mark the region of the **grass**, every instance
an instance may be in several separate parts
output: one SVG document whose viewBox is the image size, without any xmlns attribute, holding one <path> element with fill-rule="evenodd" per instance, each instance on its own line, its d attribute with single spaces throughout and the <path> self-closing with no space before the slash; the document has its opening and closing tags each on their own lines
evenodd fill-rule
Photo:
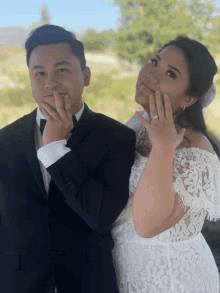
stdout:
<svg viewBox="0 0 220 293">
<path fill-rule="evenodd" d="M 140 110 L 143 108 L 134 101 L 136 82 L 139 70 L 139 67 L 132 67 L 127 63 L 116 58 L 114 54 L 91 54 L 90 51 L 87 55 L 87 64 L 91 69 L 92 74 L 90 86 L 84 88 L 83 99 L 93 111 L 102 113 L 124 123 L 133 115 L 136 110 Z M 19 47 L 13 48 L 13 46 L 4 47 L 0 46 L 0 68 L 4 78 L 8 78 L 13 86 L 7 86 L 0 89 L 0 129 L 34 110 L 37 106 L 33 98 L 29 79 L 29 75 L 25 60 L 25 54 L 22 48 Z M 204 115 L 208 129 L 219 139 L 220 135 L 220 75 L 217 74 L 214 81 L 217 88 L 217 93 L 216 100 L 208 107 L 204 109 Z M 217 64 L 220 64 L 220 54 L 217 58 Z M 0 83 L 3 84 L 1 81 L 1 73 L 0 76 Z"/>
</svg>

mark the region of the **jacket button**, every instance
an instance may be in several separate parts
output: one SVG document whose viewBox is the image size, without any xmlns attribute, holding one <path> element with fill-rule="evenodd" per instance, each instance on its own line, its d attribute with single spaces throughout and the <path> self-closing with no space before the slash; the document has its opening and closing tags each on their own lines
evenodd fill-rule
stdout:
<svg viewBox="0 0 220 293">
<path fill-rule="evenodd" d="M 67 181 L 71 179 L 71 177 L 69 175 L 65 174 L 63 174 L 65 179 L 66 181 L 67 179 Z"/>
<path fill-rule="evenodd" d="M 73 189 L 75 188 L 75 184 L 70 184 L 70 188 Z"/>
<path fill-rule="evenodd" d="M 63 172 L 64 177 L 68 175 L 68 172 L 66 171 Z"/>
<path fill-rule="evenodd" d="M 73 180 L 69 180 L 68 183 L 69 184 L 73 184 L 75 182 Z"/>
</svg>

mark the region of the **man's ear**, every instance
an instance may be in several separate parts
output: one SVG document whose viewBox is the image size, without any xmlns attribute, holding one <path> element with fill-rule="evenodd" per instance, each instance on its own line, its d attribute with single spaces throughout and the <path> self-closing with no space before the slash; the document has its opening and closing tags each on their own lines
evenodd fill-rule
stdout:
<svg viewBox="0 0 220 293">
<path fill-rule="evenodd" d="M 91 72 L 89 67 L 86 67 L 83 72 L 84 78 L 84 86 L 89 86 L 90 84 Z"/>
</svg>

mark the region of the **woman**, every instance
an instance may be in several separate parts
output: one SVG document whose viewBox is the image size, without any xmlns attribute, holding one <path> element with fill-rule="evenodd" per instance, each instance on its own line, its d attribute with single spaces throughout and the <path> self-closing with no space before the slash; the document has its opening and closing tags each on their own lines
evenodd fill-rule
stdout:
<svg viewBox="0 0 220 293">
<path fill-rule="evenodd" d="M 179 292 L 190 293 L 219 293 L 219 279 L 218 270 L 212 253 L 201 232 L 205 217 L 212 221 L 220 218 L 220 170 L 219 151 L 217 146 L 207 135 L 202 109 L 209 104 L 212 98 L 213 86 L 213 78 L 217 71 L 216 63 L 206 48 L 200 43 L 185 37 L 179 37 L 164 46 L 155 57 L 141 69 L 136 86 L 136 102 L 144 108 L 142 115 L 137 112 L 126 124 L 137 132 L 137 147 L 135 163 L 132 168 L 130 180 L 130 197 L 127 205 L 113 226 L 112 233 L 115 243 L 112 253 L 120 293 L 175 293 Z"/>
</svg>

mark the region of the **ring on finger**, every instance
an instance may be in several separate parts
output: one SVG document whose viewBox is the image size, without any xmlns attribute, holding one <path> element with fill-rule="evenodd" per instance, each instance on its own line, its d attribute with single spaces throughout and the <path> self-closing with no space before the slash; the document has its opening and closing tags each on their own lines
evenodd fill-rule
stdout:
<svg viewBox="0 0 220 293">
<path fill-rule="evenodd" d="M 154 119 L 158 119 L 158 116 L 157 115 L 153 117 L 152 120 Z"/>
</svg>

